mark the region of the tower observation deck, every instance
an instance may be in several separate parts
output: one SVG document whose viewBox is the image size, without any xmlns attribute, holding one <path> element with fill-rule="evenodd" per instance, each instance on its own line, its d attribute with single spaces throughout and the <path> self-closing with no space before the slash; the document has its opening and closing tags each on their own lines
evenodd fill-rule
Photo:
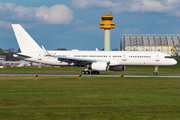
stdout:
<svg viewBox="0 0 180 120">
<path fill-rule="evenodd" d="M 113 19 L 112 12 L 112 8 L 109 15 L 107 12 L 105 15 L 101 17 L 102 21 L 100 23 L 100 28 L 103 29 L 104 29 L 104 51 L 110 51 L 110 29 L 114 29 L 115 25 L 116 24 L 112 21 Z"/>
</svg>

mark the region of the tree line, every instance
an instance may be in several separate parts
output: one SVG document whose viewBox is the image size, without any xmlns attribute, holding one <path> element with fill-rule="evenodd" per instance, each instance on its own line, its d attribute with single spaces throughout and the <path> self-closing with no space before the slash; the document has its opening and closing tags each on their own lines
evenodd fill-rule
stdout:
<svg viewBox="0 0 180 120">
<path fill-rule="evenodd" d="M 1 48 L 0 49 L 0 55 L 5 55 L 6 57 L 6 61 L 19 61 L 19 59 L 14 57 L 13 58 L 13 54 L 20 52 L 20 48 L 19 47 L 17 51 L 16 52 L 15 48 L 11 48 L 4 50 Z"/>
</svg>

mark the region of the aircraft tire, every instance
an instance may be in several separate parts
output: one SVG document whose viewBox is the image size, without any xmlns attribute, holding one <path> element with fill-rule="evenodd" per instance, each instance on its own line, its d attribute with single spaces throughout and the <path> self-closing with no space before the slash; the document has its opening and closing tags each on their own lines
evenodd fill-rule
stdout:
<svg viewBox="0 0 180 120">
<path fill-rule="evenodd" d="M 91 74 L 95 74 L 98 75 L 99 73 L 99 71 L 91 71 Z"/>
<path fill-rule="evenodd" d="M 94 71 L 96 72 L 94 73 L 98 75 L 99 73 L 99 71 Z"/>
<path fill-rule="evenodd" d="M 85 74 L 85 71 L 82 71 L 81 74 Z"/>
<path fill-rule="evenodd" d="M 88 71 L 82 71 L 81 74 L 90 74 L 90 72 Z"/>
<path fill-rule="evenodd" d="M 89 71 L 85 71 L 85 74 L 90 74 L 90 72 Z"/>
<path fill-rule="evenodd" d="M 157 75 L 157 72 L 154 72 L 154 75 Z"/>
<path fill-rule="evenodd" d="M 94 71 L 91 71 L 91 74 L 94 74 Z"/>
</svg>

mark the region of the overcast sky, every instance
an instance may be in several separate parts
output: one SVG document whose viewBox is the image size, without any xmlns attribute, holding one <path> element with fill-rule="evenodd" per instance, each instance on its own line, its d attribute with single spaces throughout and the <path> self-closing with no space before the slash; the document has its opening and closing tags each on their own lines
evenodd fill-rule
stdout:
<svg viewBox="0 0 180 120">
<path fill-rule="evenodd" d="M 125 34 L 180 34 L 180 0 L 50 0 L 23 0 L 1 0 L 0 5 L 0 48 L 4 49 L 13 48 L 17 49 L 20 47 L 18 45 L 12 29 L 11 24 L 21 24 L 24 28 L 30 35 L 40 46 L 42 45 L 49 50 L 53 50 L 59 48 L 65 48 L 69 50 L 73 49 L 86 50 L 95 50 L 95 48 L 101 49 L 104 48 L 104 30 L 99 28 L 99 24 L 101 20 L 101 16 L 110 11 L 110 6 L 112 7 L 115 25 L 115 29 L 111 29 L 111 49 L 115 48 L 120 49 L 120 43 L 121 37 Z"/>
</svg>

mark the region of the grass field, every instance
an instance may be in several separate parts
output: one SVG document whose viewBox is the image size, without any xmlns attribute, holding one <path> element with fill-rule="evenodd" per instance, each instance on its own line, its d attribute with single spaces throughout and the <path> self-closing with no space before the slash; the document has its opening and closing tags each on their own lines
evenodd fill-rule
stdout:
<svg viewBox="0 0 180 120">
<path fill-rule="evenodd" d="M 78 119 L 76 120 L 82 119 L 91 120 L 106 119 L 111 120 L 118 119 L 141 119 L 148 120 L 155 119 L 166 120 L 173 119 L 175 120 L 180 119 L 180 78 L 157 78 L 153 77 L 143 78 L 129 78 L 107 77 L 81 77 L 81 79 L 77 79 L 76 77 L 45 77 L 41 76 L 36 80 L 31 76 L 24 77 L 12 76 L 0 76 L 0 120 L 35 120 L 39 119 L 46 120 L 57 120 L 61 119 L 65 120 Z M 54 68 L 26 68 L 9 67 L 0 69 L 0 73 L 20 73 L 43 74 L 78 74 L 85 68 L 70 67 Z M 121 72 L 112 72 L 114 71 L 101 72 L 101 74 L 152 74 L 154 70 L 154 67 L 147 67 L 127 66 L 125 71 Z M 163 74 L 170 75 L 180 75 L 180 63 L 174 66 L 164 67 L 160 67 L 158 74 L 163 75 Z"/>
<path fill-rule="evenodd" d="M 0 76 L 0 120 L 18 120 L 22 119 L 33 120 L 39 119 L 48 120 L 56 120 L 63 119 L 67 120 L 74 119 L 85 119 L 89 120 L 94 119 L 112 119 L 110 120 L 119 119 L 145 119 L 143 120 L 152 119 L 176 119 L 174 120 L 180 119 L 180 78 L 128 78 L 108 77 L 104 78 L 96 77 L 82 77 L 80 80 L 75 77 L 38 77 L 37 81 L 32 78 L 34 77 L 20 77 Z"/>
</svg>

